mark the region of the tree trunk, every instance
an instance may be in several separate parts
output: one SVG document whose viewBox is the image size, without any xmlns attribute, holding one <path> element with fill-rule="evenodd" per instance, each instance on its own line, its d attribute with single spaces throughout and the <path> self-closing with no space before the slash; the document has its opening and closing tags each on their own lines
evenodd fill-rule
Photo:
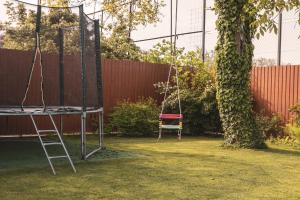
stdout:
<svg viewBox="0 0 300 200">
<path fill-rule="evenodd" d="M 254 35 L 250 25 L 254 19 L 247 12 L 248 5 L 250 6 L 247 0 L 216 0 L 215 3 L 216 11 L 218 15 L 217 26 L 218 34 L 218 41 L 216 49 L 217 81 L 217 98 L 223 129 L 225 133 L 225 145 L 249 148 L 263 147 L 264 143 L 263 136 L 257 127 L 252 107 L 253 107 L 250 89 L 250 75 L 252 67 L 253 47 L 252 40 Z"/>
</svg>

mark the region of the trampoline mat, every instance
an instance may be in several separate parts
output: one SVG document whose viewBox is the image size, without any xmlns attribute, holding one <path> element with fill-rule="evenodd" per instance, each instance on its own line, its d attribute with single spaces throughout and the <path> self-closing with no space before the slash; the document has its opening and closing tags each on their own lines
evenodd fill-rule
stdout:
<svg viewBox="0 0 300 200">
<path fill-rule="evenodd" d="M 53 115 L 74 114 L 80 114 L 84 111 L 82 111 L 82 107 L 70 106 L 50 106 L 45 109 L 42 107 L 24 107 L 22 111 L 21 107 L 0 107 L 0 115 L 6 115 L 4 116 L 11 115 L 45 115 L 49 114 Z M 87 113 L 101 112 L 103 110 L 102 108 L 94 107 L 87 107 L 86 110 Z"/>
</svg>

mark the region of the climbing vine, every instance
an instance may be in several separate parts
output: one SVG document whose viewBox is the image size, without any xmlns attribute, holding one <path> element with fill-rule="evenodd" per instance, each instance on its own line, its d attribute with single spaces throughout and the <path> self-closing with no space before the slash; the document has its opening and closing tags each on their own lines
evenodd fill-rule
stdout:
<svg viewBox="0 0 300 200">
<path fill-rule="evenodd" d="M 252 25 L 255 20 L 255 16 L 252 12 L 254 9 L 251 3 L 247 0 L 215 0 L 215 9 L 218 16 L 217 25 L 217 29 L 219 34 L 216 49 L 216 59 L 217 73 L 216 77 L 217 81 L 217 97 L 221 120 L 225 136 L 225 145 L 249 148 L 257 148 L 265 146 L 263 136 L 257 127 L 253 113 L 250 89 L 250 74 L 252 67 L 253 48 L 252 39 L 254 38 L 256 30 Z"/>
</svg>

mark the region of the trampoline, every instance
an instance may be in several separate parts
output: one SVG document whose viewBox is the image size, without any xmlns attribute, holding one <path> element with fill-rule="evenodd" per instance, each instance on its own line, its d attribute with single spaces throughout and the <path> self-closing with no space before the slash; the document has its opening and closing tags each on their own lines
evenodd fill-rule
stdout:
<svg viewBox="0 0 300 200">
<path fill-rule="evenodd" d="M 82 114 L 82 107 L 77 106 L 51 106 L 46 108 L 42 107 L 37 107 L 31 106 L 29 107 L 23 107 L 23 109 L 20 107 L 0 107 L 0 116 L 5 116 L 10 115 L 14 116 L 39 115 L 46 115 L 50 114 L 53 115 L 69 115 L 76 114 L 74 115 Z M 103 108 L 91 107 L 86 107 L 86 113 L 88 114 L 100 112 L 103 112 Z"/>
<path fill-rule="evenodd" d="M 3 13 L 7 13 L 5 25 L 1 30 L 3 34 L 3 48 L 19 51 L 7 51 L 12 56 L 1 57 L 0 68 L 0 117 L 7 117 L 28 116 L 31 120 L 53 173 L 56 174 L 52 161 L 54 159 L 67 158 L 75 173 L 75 168 L 63 140 L 63 115 L 81 115 L 81 159 L 87 159 L 95 153 L 104 148 L 103 137 L 103 89 L 99 21 L 91 19 L 85 14 L 82 5 L 73 7 L 50 7 L 25 3 L 18 0 L 0 1 L 0 8 L 6 9 Z M 99 140 L 97 148 L 87 153 L 86 124 L 89 113 L 97 116 L 97 133 Z M 66 155 L 53 156 L 48 154 L 47 146 L 61 145 Z M 44 129 L 38 125 L 37 118 L 46 117 L 53 126 L 51 130 Z M 53 132 L 58 138 L 58 142 L 44 142 L 41 134 L 47 134 Z M 60 129 L 59 131 L 53 116 L 60 116 Z M 22 24 L 27 19 L 34 22 L 34 27 Z M 14 19 L 14 14 L 22 12 L 22 19 Z M 17 59 L 13 56 L 21 58 Z"/>
</svg>

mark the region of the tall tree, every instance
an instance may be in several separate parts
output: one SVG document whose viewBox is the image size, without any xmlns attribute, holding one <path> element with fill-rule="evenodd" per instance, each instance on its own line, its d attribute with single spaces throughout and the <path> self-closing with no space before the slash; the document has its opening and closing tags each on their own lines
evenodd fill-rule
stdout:
<svg viewBox="0 0 300 200">
<path fill-rule="evenodd" d="M 164 6 L 164 0 L 103 0 L 98 4 L 104 11 L 105 18 L 108 19 L 102 28 L 106 34 L 102 38 L 102 42 L 103 52 L 106 57 L 122 59 L 127 59 L 140 60 L 140 50 L 130 37 L 132 31 L 136 30 L 138 26 L 145 26 L 149 24 L 154 24 L 159 21 L 160 13 L 160 8 Z M 92 6 L 95 0 L 85 1 Z"/>
<path fill-rule="evenodd" d="M 0 23 L 0 29 L 4 31 L 3 42 L 3 48 L 23 50 L 33 50 L 35 46 L 35 34 L 37 11 L 37 7 L 28 6 L 25 4 L 16 2 L 16 3 L 11 2 L 7 1 L 5 4 L 6 8 L 6 12 L 8 17 L 7 21 Z M 58 28 L 61 27 L 78 26 L 78 16 L 69 9 L 59 8 L 51 8 L 46 10 L 42 9 L 41 24 L 41 41 L 42 51 L 51 53 L 58 52 Z M 65 48 L 66 52 L 79 52 L 79 31 L 67 31 L 67 36 L 65 42 Z M 52 2 L 52 6 L 60 5 L 58 6 L 68 6 L 68 2 L 63 0 L 57 0 Z"/>
<path fill-rule="evenodd" d="M 264 146 L 264 141 L 262 135 L 257 127 L 253 114 L 250 89 L 250 74 L 252 67 L 252 62 L 254 47 L 252 41 L 255 36 L 263 35 L 267 31 L 277 31 L 276 24 L 273 17 L 280 11 L 284 9 L 290 10 L 296 7 L 299 9 L 300 3 L 298 0 L 291 0 L 287 1 L 279 0 L 270 1 L 264 0 L 215 0 L 215 9 L 218 16 L 217 22 L 218 40 L 216 48 L 217 80 L 217 97 L 220 114 L 225 135 L 225 145 L 230 145 L 249 148 L 256 148 Z"/>
</svg>

